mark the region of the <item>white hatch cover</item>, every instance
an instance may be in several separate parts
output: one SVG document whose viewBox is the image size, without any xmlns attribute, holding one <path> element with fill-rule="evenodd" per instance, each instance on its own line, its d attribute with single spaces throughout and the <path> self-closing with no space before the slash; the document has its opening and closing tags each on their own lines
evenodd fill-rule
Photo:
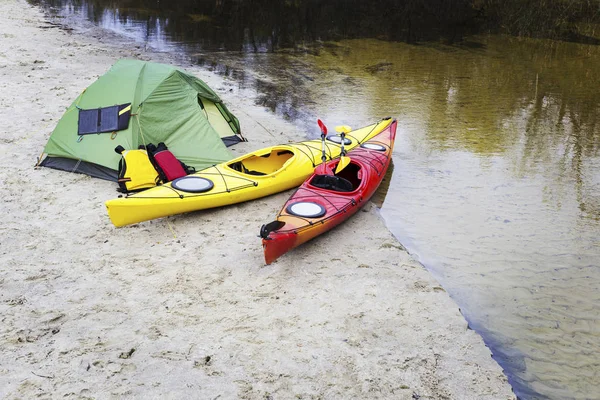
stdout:
<svg viewBox="0 0 600 400">
<path fill-rule="evenodd" d="M 338 144 L 341 144 L 341 136 L 337 135 L 329 135 L 331 136 L 327 136 L 327 140 L 331 141 Z M 344 145 L 346 146 L 352 144 L 352 140 L 351 140 L 346 137 L 344 139 Z"/>
<path fill-rule="evenodd" d="M 386 149 L 385 147 L 379 144 L 371 143 L 367 143 L 369 142 L 362 144 L 361 147 L 372 150 L 383 151 L 387 150 Z"/>
<path fill-rule="evenodd" d="M 312 202 L 297 202 L 288 206 L 286 210 L 290 214 L 302 217 L 311 218 L 315 218 L 320 217 L 324 215 L 326 211 L 324 207 L 319 204 Z"/>
<path fill-rule="evenodd" d="M 199 193 L 208 191 L 213 188 L 214 184 L 211 180 L 205 178 L 194 176 L 184 176 L 186 177 L 177 178 L 171 182 L 171 186 L 176 189 L 186 192 L 195 193 Z"/>
</svg>

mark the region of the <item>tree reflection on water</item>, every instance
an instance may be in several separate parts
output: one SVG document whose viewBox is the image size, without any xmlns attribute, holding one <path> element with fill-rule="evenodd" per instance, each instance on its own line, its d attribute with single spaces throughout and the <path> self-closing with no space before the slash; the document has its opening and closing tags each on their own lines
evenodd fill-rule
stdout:
<svg viewBox="0 0 600 400">
<path fill-rule="evenodd" d="M 600 22 L 599 3 L 595 0 L 573 3 L 565 0 L 546 0 L 540 5 L 535 2 L 486 0 L 429 0 L 379 0 L 375 1 L 353 0 L 302 0 L 286 1 L 254 0 L 180 0 L 169 2 L 149 0 L 29 0 L 52 7 L 62 7 L 66 5 L 83 10 L 89 19 L 98 22 L 111 13 L 123 22 L 130 20 L 145 21 L 149 35 L 158 30 L 180 42 L 201 42 L 204 49 L 218 50 L 273 51 L 305 42 L 359 38 L 374 38 L 411 43 L 440 40 L 449 43 L 461 42 L 468 34 L 496 32 L 599 44 L 599 39 L 585 34 L 595 31 L 592 26 Z"/>
</svg>

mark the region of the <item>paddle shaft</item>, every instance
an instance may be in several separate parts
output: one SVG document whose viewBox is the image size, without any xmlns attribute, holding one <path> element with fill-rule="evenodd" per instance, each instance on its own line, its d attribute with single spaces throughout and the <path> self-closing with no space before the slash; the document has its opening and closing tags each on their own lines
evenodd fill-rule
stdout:
<svg viewBox="0 0 600 400">
<path fill-rule="evenodd" d="M 322 151 L 322 155 L 321 159 L 324 164 L 326 161 L 326 149 L 325 140 L 326 136 L 324 132 L 322 132 L 321 137 Z"/>
<path fill-rule="evenodd" d="M 320 174 L 325 174 L 326 169 L 326 165 L 325 165 L 327 157 L 326 156 L 326 148 L 325 141 L 327 132 L 327 128 L 323 122 L 319 119 L 318 118 L 317 122 L 321 130 L 322 157 L 321 158 L 322 162 L 317 168 L 315 171 Z"/>
</svg>

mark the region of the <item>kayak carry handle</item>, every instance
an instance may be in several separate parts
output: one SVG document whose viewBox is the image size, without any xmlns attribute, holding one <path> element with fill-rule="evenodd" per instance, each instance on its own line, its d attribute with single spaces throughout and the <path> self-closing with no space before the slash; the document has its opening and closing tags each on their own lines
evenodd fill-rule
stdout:
<svg viewBox="0 0 600 400">
<path fill-rule="evenodd" d="M 281 221 L 276 220 L 261 226 L 260 233 L 260 237 L 264 239 L 271 240 L 268 236 L 272 232 L 281 228 L 285 225 L 285 223 Z"/>
</svg>

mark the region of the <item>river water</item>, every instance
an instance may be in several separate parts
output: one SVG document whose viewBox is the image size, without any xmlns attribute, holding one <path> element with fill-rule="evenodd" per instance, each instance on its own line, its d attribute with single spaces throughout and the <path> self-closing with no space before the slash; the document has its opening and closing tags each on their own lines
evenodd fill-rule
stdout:
<svg viewBox="0 0 600 400">
<path fill-rule="evenodd" d="M 117 32 L 158 51 L 182 52 L 201 65 L 238 82 L 260 104 L 306 128 L 307 136 L 317 137 L 316 117 L 330 125 L 345 124 L 358 127 L 385 116 L 395 116 L 399 121 L 392 171 L 376 199 L 389 229 L 409 251 L 430 270 L 459 305 L 471 328 L 480 333 L 507 375 L 517 395 L 523 399 L 600 399 L 600 124 L 600 46 L 496 36 L 471 37 L 460 45 L 423 44 L 416 45 L 372 39 L 299 41 L 275 51 L 273 33 L 256 34 L 254 29 L 225 32 L 205 15 L 155 10 L 118 8 L 120 1 L 44 1 L 47 12 L 75 29 L 95 25 Z M 247 115 L 239 115 L 242 126 Z"/>
</svg>

